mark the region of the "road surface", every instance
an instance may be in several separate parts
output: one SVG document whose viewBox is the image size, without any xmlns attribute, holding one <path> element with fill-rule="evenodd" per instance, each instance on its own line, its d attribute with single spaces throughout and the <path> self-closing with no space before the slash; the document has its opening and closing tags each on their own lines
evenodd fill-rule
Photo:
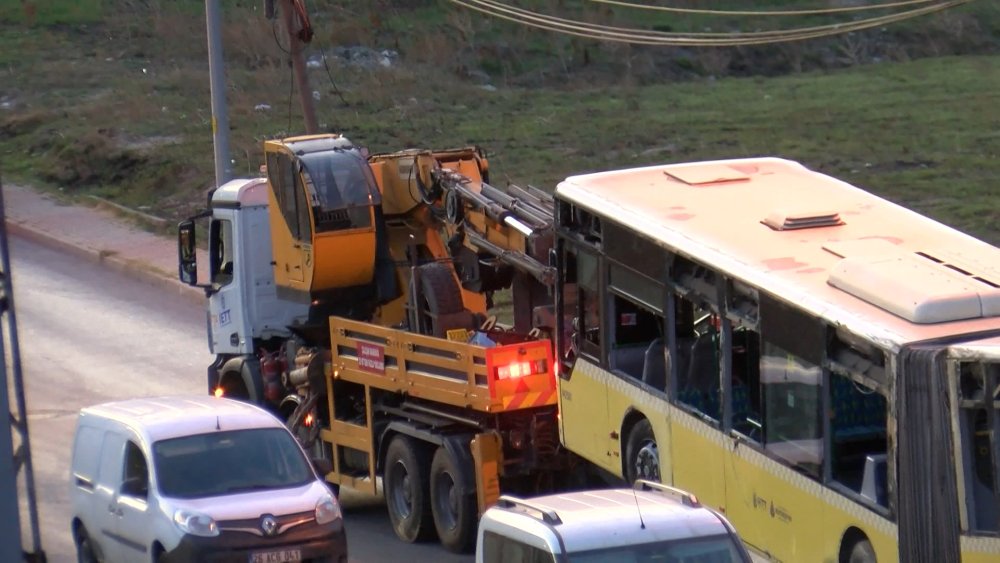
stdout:
<svg viewBox="0 0 1000 563">
<path fill-rule="evenodd" d="M 81 407 L 105 401 L 140 396 L 205 392 L 205 369 L 212 359 L 207 349 L 204 309 L 176 294 L 105 269 L 101 265 L 14 237 L 10 238 L 14 295 L 29 416 L 29 426 L 43 548 L 51 563 L 76 561 L 69 529 L 69 463 L 76 413 Z M 436 544 L 406 545 L 393 535 L 383 500 L 345 490 L 342 496 L 351 562 L 376 563 L 395 561 L 449 563 L 472 562 L 473 557 L 453 555 Z"/>
</svg>

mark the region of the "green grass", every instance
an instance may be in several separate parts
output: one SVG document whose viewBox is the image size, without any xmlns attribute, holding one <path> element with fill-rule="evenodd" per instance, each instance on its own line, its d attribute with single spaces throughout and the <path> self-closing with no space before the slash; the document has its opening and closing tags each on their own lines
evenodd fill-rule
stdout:
<svg viewBox="0 0 1000 563">
<path fill-rule="evenodd" d="M 349 105 L 340 102 L 324 69 L 311 71 L 312 86 L 322 94 L 317 110 L 322 129 L 342 132 L 377 153 L 405 148 L 478 144 L 489 150 L 494 181 L 530 184 L 549 189 L 569 174 L 658 163 L 764 155 L 788 157 L 873 191 L 998 244 L 1000 240 L 1000 209 L 993 194 L 1000 162 L 1000 56 L 931 58 L 782 76 L 674 81 L 639 79 L 622 73 L 621 51 L 594 44 L 585 45 L 608 64 L 551 72 L 556 58 L 572 56 L 580 43 L 476 19 L 444 2 L 380 3 L 310 2 L 317 33 L 313 48 L 354 43 L 400 49 L 406 64 L 391 70 L 364 70 L 331 64 L 332 74 Z M 0 111 L 0 168 L 5 180 L 63 189 L 70 194 L 96 194 L 176 220 L 204 204 L 204 192 L 213 182 L 211 116 L 202 1 L 37 1 L 53 8 L 30 25 L 7 2 L 0 9 L 0 101 L 10 105 Z M 257 4 L 227 0 L 224 29 L 233 169 L 238 174 L 257 173 L 263 139 L 303 131 L 297 94 L 289 98 L 290 73 Z M 457 66 L 494 60 L 496 92 L 456 79 Z M 477 46 L 448 43 L 465 27 Z M 535 87 L 520 87 L 544 73 L 549 77 Z M 271 111 L 253 109 L 265 102 Z"/>
</svg>

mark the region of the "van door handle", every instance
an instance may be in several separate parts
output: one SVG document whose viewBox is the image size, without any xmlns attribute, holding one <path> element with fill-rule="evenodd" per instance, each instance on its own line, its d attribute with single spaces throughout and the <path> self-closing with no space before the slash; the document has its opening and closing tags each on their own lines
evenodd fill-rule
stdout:
<svg viewBox="0 0 1000 563">
<path fill-rule="evenodd" d="M 117 516 L 122 516 L 123 512 L 120 507 L 117 506 L 113 504 L 109 504 L 108 507 L 108 511 L 113 514 Z"/>
</svg>

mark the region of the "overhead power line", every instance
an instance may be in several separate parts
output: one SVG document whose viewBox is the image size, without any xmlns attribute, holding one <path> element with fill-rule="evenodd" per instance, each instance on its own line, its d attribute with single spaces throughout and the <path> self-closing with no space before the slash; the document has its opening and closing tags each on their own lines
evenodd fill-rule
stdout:
<svg viewBox="0 0 1000 563">
<path fill-rule="evenodd" d="M 877 10 L 893 9 L 907 6 L 932 3 L 939 0 L 907 0 L 891 2 L 829 8 L 821 8 L 794 10 L 721 10 L 690 8 L 683 8 L 645 4 L 615 0 L 587 0 L 591 2 L 631 8 L 676 13 L 727 16 L 750 16 L 754 17 L 783 16 L 818 15 Z"/>
<path fill-rule="evenodd" d="M 492 0 L 449 0 L 453 3 L 501 19 L 553 32 L 592 39 L 642 45 L 663 46 L 686 46 L 713 47 L 759 45 L 819 38 L 877 27 L 945 10 L 968 3 L 974 0 L 937 0 L 934 4 L 886 15 L 849 22 L 782 30 L 751 32 L 670 32 L 601 25 L 547 15 Z"/>
</svg>

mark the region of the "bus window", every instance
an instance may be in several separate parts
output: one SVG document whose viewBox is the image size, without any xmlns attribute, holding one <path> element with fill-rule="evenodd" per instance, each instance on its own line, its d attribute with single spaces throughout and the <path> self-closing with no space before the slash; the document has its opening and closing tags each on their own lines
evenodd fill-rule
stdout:
<svg viewBox="0 0 1000 563">
<path fill-rule="evenodd" d="M 677 312 L 675 321 L 677 358 L 677 400 L 682 404 L 716 421 L 721 419 L 720 395 L 721 389 L 719 374 L 719 338 L 717 325 L 718 316 L 684 298 L 677 297 Z"/>
<path fill-rule="evenodd" d="M 965 453 L 966 476 L 970 527 L 973 532 L 1000 533 L 1000 485 L 997 474 L 1000 455 L 997 448 L 1000 437 L 1000 413 L 995 407 L 1000 397 L 1000 365 L 986 366 L 980 363 L 963 363 L 960 372 L 961 400 L 962 448 Z"/>
<path fill-rule="evenodd" d="M 757 332 L 747 327 L 737 326 L 733 332 L 731 388 L 732 392 L 732 416 L 731 425 L 734 430 L 758 442 L 762 440 L 761 427 L 760 344 L 760 337 Z"/>
<path fill-rule="evenodd" d="M 823 453 L 820 394 L 823 373 L 820 367 L 768 341 L 764 332 L 760 373 L 764 406 L 763 432 L 765 449 L 800 470 L 815 477 L 820 477 Z"/>
<path fill-rule="evenodd" d="M 618 295 L 613 295 L 610 315 L 613 333 L 610 362 L 611 368 L 628 376 L 645 382 L 662 391 L 665 387 L 665 364 L 664 360 L 662 332 L 663 322 L 662 317 Z"/>
<path fill-rule="evenodd" d="M 576 269 L 578 313 L 574 323 L 575 333 L 574 340 L 580 351 L 595 359 L 600 358 L 601 348 L 600 305 L 599 280 L 599 261 L 596 255 L 580 251 L 576 256 Z"/>
<path fill-rule="evenodd" d="M 889 506 L 885 481 L 887 443 L 886 439 L 887 400 L 874 389 L 870 389 L 839 373 L 830 373 L 829 401 L 831 413 L 831 478 L 837 483 L 882 506 Z"/>
</svg>

